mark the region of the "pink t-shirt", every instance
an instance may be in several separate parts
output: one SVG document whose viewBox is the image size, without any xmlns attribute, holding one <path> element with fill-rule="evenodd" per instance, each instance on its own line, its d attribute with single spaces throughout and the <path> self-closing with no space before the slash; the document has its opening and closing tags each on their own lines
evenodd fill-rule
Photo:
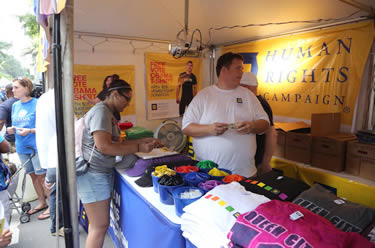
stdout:
<svg viewBox="0 0 375 248">
<path fill-rule="evenodd" d="M 253 211 L 240 215 L 228 235 L 228 237 L 231 241 L 230 247 L 259 248 L 280 248 L 284 247 L 299 248 L 308 248 L 312 247 L 323 248 L 360 248 L 375 247 L 374 245 L 357 233 L 344 232 L 338 229 L 326 219 L 302 207 L 290 202 L 282 202 L 277 200 L 273 200 L 259 206 Z M 296 220 L 291 220 L 290 215 L 298 211 L 304 215 Z"/>
</svg>

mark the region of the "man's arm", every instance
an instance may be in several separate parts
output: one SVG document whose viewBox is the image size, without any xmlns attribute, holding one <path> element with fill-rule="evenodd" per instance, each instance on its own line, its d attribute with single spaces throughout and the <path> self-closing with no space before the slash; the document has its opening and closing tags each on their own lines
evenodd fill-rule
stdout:
<svg viewBox="0 0 375 248">
<path fill-rule="evenodd" d="M 195 85 L 197 84 L 193 85 L 193 95 L 194 97 L 197 93 L 197 85 Z"/>
<path fill-rule="evenodd" d="M 183 133 L 188 136 L 196 137 L 209 136 L 217 136 L 223 134 L 227 129 L 228 131 L 228 124 L 224 123 L 215 123 L 208 125 L 203 125 L 194 123 L 190 123 L 187 127 L 183 129 Z"/>
<path fill-rule="evenodd" d="M 176 103 L 179 104 L 180 102 L 180 91 L 182 83 L 183 83 L 184 77 L 183 77 L 180 75 L 178 79 L 178 84 L 176 90 Z"/>
<path fill-rule="evenodd" d="M 263 156 L 261 165 L 259 169 L 260 169 L 261 174 L 265 173 L 271 170 L 270 162 L 272 158 L 272 156 L 275 150 L 277 142 L 277 133 L 274 127 L 272 126 L 266 130 L 265 135 L 265 147 L 264 154 Z"/>
</svg>

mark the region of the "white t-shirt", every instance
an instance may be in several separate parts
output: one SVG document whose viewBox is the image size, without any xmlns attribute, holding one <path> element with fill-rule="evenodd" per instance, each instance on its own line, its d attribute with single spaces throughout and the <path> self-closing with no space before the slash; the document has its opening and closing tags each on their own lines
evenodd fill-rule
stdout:
<svg viewBox="0 0 375 248">
<path fill-rule="evenodd" d="M 195 96 L 185 112 L 182 122 L 182 130 L 192 123 L 201 124 L 212 124 L 216 122 L 231 124 L 240 121 L 253 121 L 261 119 L 269 121 L 268 117 L 255 95 L 241 86 L 231 90 L 223 90 L 214 85 L 206 88 L 201 91 Z M 233 174 L 238 174 L 247 177 L 253 176 L 256 172 L 254 158 L 256 150 L 256 134 L 242 134 L 232 129 L 228 129 L 223 135 L 215 136 L 193 137 L 193 145 L 197 160 L 211 160 L 218 164 L 220 168 L 230 169 Z"/>
<path fill-rule="evenodd" d="M 45 169 L 52 168 L 56 168 L 58 163 L 57 150 L 56 122 L 55 117 L 54 91 L 55 90 L 50 90 L 43 94 L 39 99 L 36 106 L 36 143 L 41 167 Z"/>
</svg>

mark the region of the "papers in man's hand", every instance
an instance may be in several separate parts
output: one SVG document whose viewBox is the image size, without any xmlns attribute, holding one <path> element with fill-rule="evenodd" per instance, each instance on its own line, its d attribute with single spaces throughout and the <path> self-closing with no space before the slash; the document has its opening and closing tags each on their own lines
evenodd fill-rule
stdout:
<svg viewBox="0 0 375 248">
<path fill-rule="evenodd" d="M 162 147 L 164 148 L 157 148 L 153 149 L 150 153 L 144 153 L 140 152 L 136 153 L 137 156 L 143 159 L 149 159 L 161 157 L 173 155 L 174 155 L 179 153 L 175 151 L 169 151 L 168 148 Z"/>
</svg>

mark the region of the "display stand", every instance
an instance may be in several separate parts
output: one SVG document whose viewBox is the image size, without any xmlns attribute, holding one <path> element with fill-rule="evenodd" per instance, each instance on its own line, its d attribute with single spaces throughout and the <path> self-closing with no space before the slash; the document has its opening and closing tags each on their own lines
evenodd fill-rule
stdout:
<svg viewBox="0 0 375 248">
<path fill-rule="evenodd" d="M 367 206 L 375 209 L 375 182 L 361 178 L 342 172 L 339 173 L 326 170 L 293 161 L 275 157 L 273 157 L 271 164 L 272 168 L 283 171 L 285 176 L 286 176 L 298 179 L 306 183 L 311 186 L 312 184 L 317 183 L 321 184 L 329 188 L 338 196 L 353 202 Z"/>
<path fill-rule="evenodd" d="M 110 225 L 108 232 L 116 247 L 125 247 L 138 248 L 150 247 L 167 248 L 171 247 L 178 248 L 186 248 L 186 242 L 180 229 L 180 219 L 175 213 L 174 205 L 166 205 L 161 203 L 158 194 L 154 192 L 152 187 L 146 188 L 139 187 L 134 181 L 138 178 L 129 177 L 125 175 L 123 170 L 116 170 L 114 180 L 114 190 L 113 199 L 111 205 L 111 210 Z"/>
</svg>

